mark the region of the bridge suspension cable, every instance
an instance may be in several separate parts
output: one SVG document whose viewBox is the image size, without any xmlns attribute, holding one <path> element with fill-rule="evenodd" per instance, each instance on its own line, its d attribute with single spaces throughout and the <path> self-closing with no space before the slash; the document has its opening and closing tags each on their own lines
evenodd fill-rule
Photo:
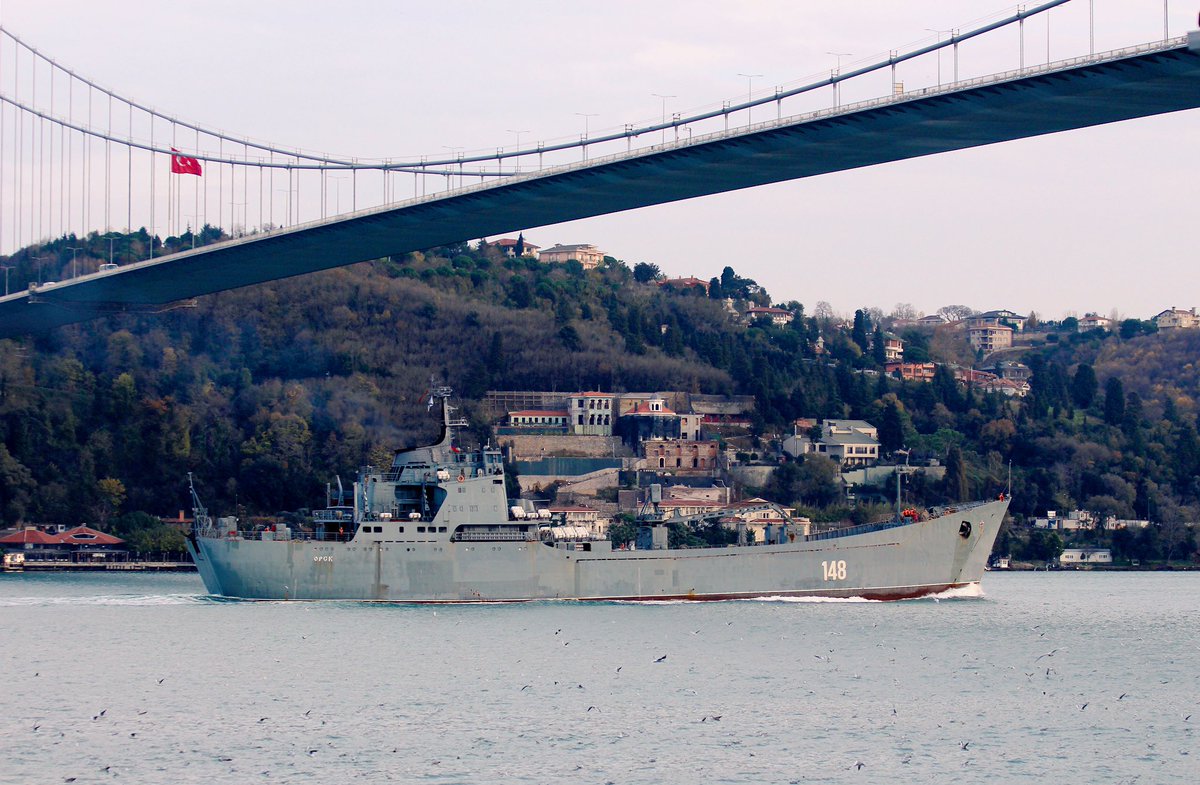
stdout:
<svg viewBox="0 0 1200 785">
<path fill-rule="evenodd" d="M 750 129 L 754 109 L 775 103 L 775 119 L 754 123 L 754 128 L 785 121 L 783 102 L 833 88 L 833 103 L 819 112 L 846 110 L 840 88 L 846 81 L 890 70 L 888 99 L 905 99 L 896 69 L 903 64 L 953 49 L 955 82 L 920 89 L 951 90 L 958 81 L 959 45 L 1013 24 L 1020 29 L 1020 67 L 1025 68 L 1025 21 L 1071 2 L 1067 0 L 1045 0 L 1030 7 L 1020 7 L 965 30 L 950 29 L 903 52 L 893 51 L 863 64 L 833 69 L 827 75 L 754 93 L 749 83 L 741 98 L 692 112 L 667 115 L 664 100 L 662 116 L 592 135 L 585 124 L 584 134 L 522 147 L 520 131 L 515 146 L 473 152 L 447 147 L 451 155 L 385 158 L 333 155 L 244 137 L 175 116 L 110 90 L 54 59 L 0 25 L 0 195 L 11 200 L 11 212 L 0 205 L 0 254 L 17 251 L 28 244 L 47 245 L 60 238 L 97 232 L 95 217 L 102 211 L 108 263 L 135 261 L 195 244 L 218 238 L 259 232 L 342 215 L 344 189 L 350 211 L 397 203 L 402 199 L 397 174 L 413 174 L 412 199 L 431 195 L 429 177 L 444 178 L 444 192 L 467 186 L 466 178 L 536 177 L 549 166 L 569 165 L 571 151 L 581 151 L 585 162 L 599 145 L 623 141 L 623 155 L 637 155 Z M 61 258 L 56 271 L 52 264 L 26 265 L 17 278 L 62 274 Z M 91 272 L 102 260 L 90 246 L 85 251 L 85 272 Z M 715 123 L 724 129 L 693 139 L 693 130 Z M 1093 11 L 1088 1 L 1088 46 L 1094 52 Z M 743 112 L 746 125 L 729 129 L 731 117 Z M 537 155 L 537 169 L 522 169 L 522 160 Z M 652 138 L 656 143 L 635 148 L 633 140 Z M 113 236 L 123 222 L 124 238 Z M 144 237 L 132 238 L 140 223 Z M 103 162 L 94 144 L 103 143 Z"/>
</svg>

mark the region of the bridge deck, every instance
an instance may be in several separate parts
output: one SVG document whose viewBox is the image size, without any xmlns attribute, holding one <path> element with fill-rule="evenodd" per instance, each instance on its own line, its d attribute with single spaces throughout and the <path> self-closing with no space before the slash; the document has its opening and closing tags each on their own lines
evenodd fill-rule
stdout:
<svg viewBox="0 0 1200 785">
<path fill-rule="evenodd" d="M 552 168 L 321 222 L 227 242 L 132 265 L 0 299 L 0 338 L 86 320 L 113 310 L 144 307 L 455 242 L 750 187 L 989 144 L 1200 107 L 1200 54 L 1180 38 L 1167 42 L 849 106 L 572 165 Z"/>
</svg>

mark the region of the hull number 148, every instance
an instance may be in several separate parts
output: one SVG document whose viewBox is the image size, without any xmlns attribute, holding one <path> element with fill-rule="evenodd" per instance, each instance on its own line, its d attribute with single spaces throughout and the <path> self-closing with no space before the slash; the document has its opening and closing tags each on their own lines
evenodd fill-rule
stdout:
<svg viewBox="0 0 1200 785">
<path fill-rule="evenodd" d="M 843 580 L 846 578 L 846 562 L 842 560 L 834 561 L 822 561 L 823 577 L 824 581 Z"/>
</svg>

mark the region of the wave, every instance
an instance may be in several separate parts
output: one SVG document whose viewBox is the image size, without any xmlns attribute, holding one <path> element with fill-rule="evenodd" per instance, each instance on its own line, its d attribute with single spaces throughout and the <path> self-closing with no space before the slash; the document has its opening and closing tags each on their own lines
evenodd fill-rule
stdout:
<svg viewBox="0 0 1200 785">
<path fill-rule="evenodd" d="M 788 596 L 766 596 L 754 598 L 748 598 L 739 601 L 750 602 L 766 602 L 802 604 L 825 603 L 853 604 L 864 603 L 879 603 L 885 601 L 856 597 L 839 597 L 805 596 L 794 597 Z"/>
<path fill-rule="evenodd" d="M 980 583 L 975 583 L 964 586 L 948 589 L 944 591 L 917 599 L 925 600 L 958 599 L 981 599 L 986 597 Z"/>
<path fill-rule="evenodd" d="M 207 595 L 189 594 L 131 595 L 85 595 L 63 596 L 7 597 L 0 597 L 0 607 L 82 606 L 160 606 L 198 604 L 206 604 L 215 599 Z"/>
</svg>

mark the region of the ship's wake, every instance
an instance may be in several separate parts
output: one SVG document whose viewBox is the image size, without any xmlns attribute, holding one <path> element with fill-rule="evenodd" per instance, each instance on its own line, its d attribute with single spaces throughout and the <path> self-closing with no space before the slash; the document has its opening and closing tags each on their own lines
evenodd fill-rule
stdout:
<svg viewBox="0 0 1200 785">
<path fill-rule="evenodd" d="M 211 602 L 214 598 L 206 595 L 192 594 L 172 594 L 150 595 L 126 594 L 120 595 L 7 597 L 0 599 L 0 607 L 90 606 L 161 606 L 203 604 Z"/>
</svg>

